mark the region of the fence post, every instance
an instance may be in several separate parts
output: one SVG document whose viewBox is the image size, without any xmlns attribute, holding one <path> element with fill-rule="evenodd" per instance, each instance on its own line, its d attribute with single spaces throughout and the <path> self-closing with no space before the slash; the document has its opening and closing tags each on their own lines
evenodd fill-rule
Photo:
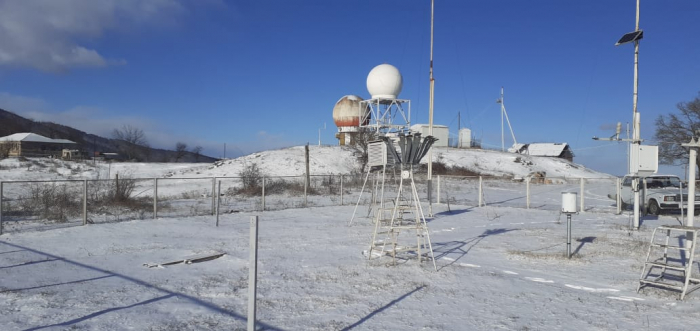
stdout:
<svg viewBox="0 0 700 331">
<path fill-rule="evenodd" d="M 344 176 L 342 175 L 340 175 L 340 204 L 342 207 L 343 203 L 343 182 Z"/>
<path fill-rule="evenodd" d="M 309 182 L 310 180 L 308 175 L 303 178 L 305 178 L 304 193 L 304 206 L 305 208 L 308 207 L 307 191 L 307 187 L 308 189 L 310 183 Z M 308 150 L 308 146 L 307 144 L 307 148 Z"/>
<path fill-rule="evenodd" d="M 216 198 L 215 194 L 216 192 L 216 177 L 212 177 L 212 188 L 211 192 L 212 198 L 211 204 L 212 202 L 211 209 L 211 213 L 213 216 L 215 212 Z"/>
<path fill-rule="evenodd" d="M 579 207 L 580 212 L 586 211 L 585 210 L 584 205 L 585 207 L 584 198 L 584 178 L 581 178 L 580 181 L 580 209 Z"/>
<path fill-rule="evenodd" d="M 483 205 L 483 201 L 482 182 L 482 176 L 479 176 L 478 196 L 478 207 L 480 207 Z"/>
<path fill-rule="evenodd" d="M 218 182 L 218 187 L 216 201 L 216 225 L 218 228 L 219 224 L 220 206 L 221 185 L 221 181 Z"/>
<path fill-rule="evenodd" d="M 153 218 L 156 219 L 157 219 L 157 214 L 158 194 L 158 178 L 154 178 L 154 186 L 153 205 Z"/>
<path fill-rule="evenodd" d="M 439 174 L 437 177 L 437 199 L 436 203 L 439 204 L 440 204 L 440 188 L 441 178 Z"/>
<path fill-rule="evenodd" d="M 87 225 L 87 204 L 88 188 L 88 184 L 86 179 L 84 180 L 83 181 L 83 204 L 82 208 L 83 214 L 83 225 Z"/>
<path fill-rule="evenodd" d="M 266 179 L 263 175 L 262 182 L 262 211 L 265 211 L 265 203 L 266 205 L 265 193 Z"/>
<path fill-rule="evenodd" d="M 258 238 L 258 216 L 251 216 L 250 221 L 250 253 L 249 268 L 248 291 L 248 307 L 247 326 L 247 330 L 251 331 L 255 331 L 256 321 L 256 298 L 257 276 L 257 260 Z"/>
<path fill-rule="evenodd" d="M 3 183 L 4 182 L 0 181 L 0 235 L 4 234 L 3 233 L 3 223 L 2 219 L 3 213 Z"/>
<path fill-rule="evenodd" d="M 621 198 L 621 179 L 619 178 L 617 178 L 616 183 L 616 200 L 617 210 L 617 214 L 621 214 L 622 213 Z M 681 215 L 682 213 L 682 207 L 681 209 Z M 681 190 L 682 188 L 682 183 L 681 185 Z M 682 199 L 682 193 L 680 196 L 681 196 Z"/>
<path fill-rule="evenodd" d="M 526 209 L 530 209 L 530 177 L 527 177 L 526 180 Z"/>
</svg>

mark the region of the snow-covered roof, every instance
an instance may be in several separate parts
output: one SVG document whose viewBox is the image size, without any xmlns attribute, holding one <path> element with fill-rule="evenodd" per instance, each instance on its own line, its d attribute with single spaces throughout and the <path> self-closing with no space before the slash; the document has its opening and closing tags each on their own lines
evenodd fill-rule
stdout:
<svg viewBox="0 0 700 331">
<path fill-rule="evenodd" d="M 568 145 L 565 143 L 532 143 L 534 144 L 529 144 L 528 149 L 529 155 L 542 156 L 559 156 L 564 150 Z"/>
<path fill-rule="evenodd" d="M 31 133 L 17 133 L 4 137 L 0 137 L 0 141 L 10 141 L 33 142 L 53 143 L 64 144 L 75 144 L 75 142 L 69 140 L 63 139 L 53 139 L 42 136 L 37 134 Z"/>
<path fill-rule="evenodd" d="M 568 147 L 568 143 L 532 143 L 530 144 L 515 144 L 508 150 L 512 152 L 534 156 L 546 156 L 557 157 L 561 155 L 564 150 Z"/>
</svg>

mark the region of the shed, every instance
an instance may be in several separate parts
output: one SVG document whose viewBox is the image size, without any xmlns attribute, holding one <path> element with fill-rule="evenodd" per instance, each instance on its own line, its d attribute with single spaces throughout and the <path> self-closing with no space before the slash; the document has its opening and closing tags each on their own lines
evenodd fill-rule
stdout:
<svg viewBox="0 0 700 331">
<path fill-rule="evenodd" d="M 448 147 L 449 128 L 446 126 L 433 124 L 433 132 L 432 136 L 438 139 L 433 145 L 435 147 Z M 423 137 L 429 135 L 429 124 L 415 124 L 410 127 L 411 132 L 420 133 Z"/>
<path fill-rule="evenodd" d="M 43 156 L 60 157 L 64 148 L 74 148 L 76 143 L 72 141 L 64 139 L 55 139 L 49 138 L 33 133 L 17 133 L 4 137 L 0 137 L 0 155 L 13 156 L 23 156 L 27 157 L 38 156 Z"/>
<path fill-rule="evenodd" d="M 528 144 L 516 144 L 508 150 L 510 152 L 533 156 L 552 157 L 561 158 L 573 162 L 574 154 L 567 143 L 532 143 Z"/>
</svg>

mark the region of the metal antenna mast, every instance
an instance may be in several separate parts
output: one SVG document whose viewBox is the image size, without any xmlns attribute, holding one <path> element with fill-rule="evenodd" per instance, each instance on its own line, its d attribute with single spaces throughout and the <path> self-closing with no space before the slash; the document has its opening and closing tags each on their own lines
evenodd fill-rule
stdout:
<svg viewBox="0 0 700 331">
<path fill-rule="evenodd" d="M 501 90 L 501 94 L 500 99 L 496 100 L 498 101 L 496 102 L 501 104 L 501 113 L 502 135 L 502 151 L 505 151 L 504 134 L 504 115 L 506 120 L 510 130 L 514 145 L 517 144 L 517 143 L 512 126 L 509 120 L 506 109 L 504 103 L 504 89 L 502 86 Z"/>
<path fill-rule="evenodd" d="M 433 52 L 434 30 L 434 0 L 431 0 L 431 30 L 430 53 L 430 67 L 429 112 L 429 135 L 432 136 L 433 134 L 433 123 L 434 89 L 433 66 Z M 429 152 L 427 161 L 428 165 L 427 176 L 428 199 L 429 205 L 429 216 L 433 217 L 432 208 L 432 148 Z"/>
</svg>

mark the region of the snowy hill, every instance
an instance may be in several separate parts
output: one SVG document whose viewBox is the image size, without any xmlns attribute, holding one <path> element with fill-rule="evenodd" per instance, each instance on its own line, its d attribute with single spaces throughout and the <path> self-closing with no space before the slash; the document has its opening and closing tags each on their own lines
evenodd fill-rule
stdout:
<svg viewBox="0 0 700 331">
<path fill-rule="evenodd" d="M 608 178 L 613 176 L 588 169 L 583 166 L 562 159 L 522 155 L 489 150 L 442 148 L 433 148 L 433 159 L 437 162 L 441 162 L 450 167 L 462 167 L 483 175 L 501 176 L 517 178 L 522 178 L 536 172 L 542 173 L 549 177 L 598 178 Z M 267 176 L 296 176 L 305 174 L 304 146 L 298 146 L 289 148 L 260 152 L 233 159 L 219 161 L 210 166 L 197 166 L 187 169 L 182 169 L 169 173 L 168 176 L 179 177 L 202 176 L 236 176 L 249 165 L 256 164 L 263 174 Z M 351 147 L 337 146 L 309 146 L 309 161 L 310 173 L 316 175 L 339 174 L 347 174 L 356 173 L 360 167 Z M 427 158 L 423 159 L 422 163 L 427 163 Z"/>
<path fill-rule="evenodd" d="M 38 158 L 21 161 L 17 159 L 0 160 L 0 180 L 96 179 L 113 178 L 117 173 L 136 178 L 169 177 L 236 177 L 250 165 L 255 164 L 265 176 L 297 176 L 305 174 L 304 145 L 289 148 L 259 152 L 234 159 L 221 160 L 211 164 L 189 163 L 80 163 Z M 583 166 L 562 159 L 522 155 L 489 150 L 444 148 L 434 148 L 433 159 L 437 162 L 442 162 L 448 167 L 462 167 L 478 174 L 512 178 L 523 178 L 536 172 L 551 177 L 590 178 L 608 178 L 612 175 L 594 171 Z M 350 147 L 340 146 L 309 146 L 310 171 L 312 175 L 347 174 L 357 173 L 360 166 Z M 427 162 L 427 157 L 422 162 Z"/>
</svg>

